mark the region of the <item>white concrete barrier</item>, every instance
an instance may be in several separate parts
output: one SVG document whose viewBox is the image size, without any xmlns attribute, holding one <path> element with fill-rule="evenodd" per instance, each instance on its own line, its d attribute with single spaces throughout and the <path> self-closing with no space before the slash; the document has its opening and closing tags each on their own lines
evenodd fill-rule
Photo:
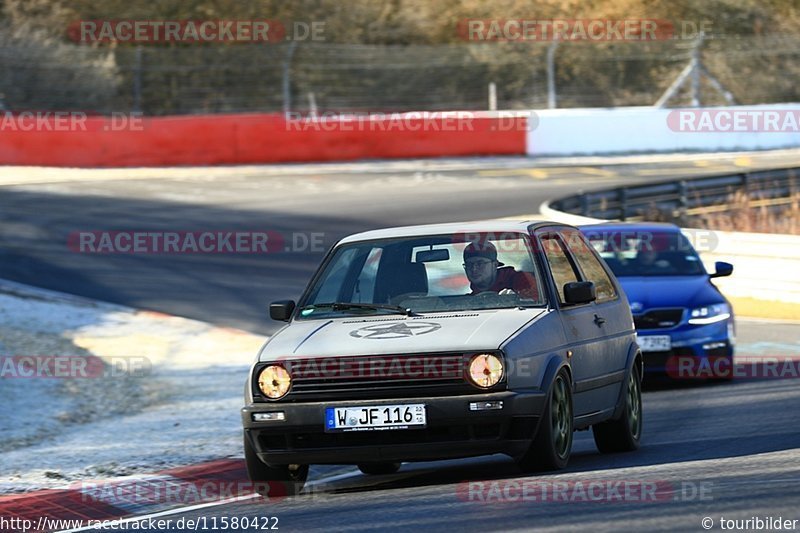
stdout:
<svg viewBox="0 0 800 533">
<path fill-rule="evenodd" d="M 709 273 L 715 271 L 714 262 L 725 261 L 734 265 L 734 271 L 731 277 L 718 278 L 713 281 L 725 295 L 733 297 L 746 297 L 764 300 L 800 304 L 800 236 L 772 234 L 718 231 L 714 230 L 686 228 L 682 230 L 692 242 L 697 243 L 701 241 L 709 245 L 697 247 L 701 257 Z M 547 219 L 574 225 L 598 224 L 610 221 L 565 213 L 551 208 L 546 201 L 540 208 L 542 216 Z M 711 234 L 700 240 L 696 238 L 695 232 Z"/>
<path fill-rule="evenodd" d="M 800 236 L 716 231 L 717 245 L 713 250 L 702 252 L 701 257 L 709 270 L 713 272 L 715 261 L 725 261 L 734 264 L 734 272 L 732 276 L 715 280 L 719 288 L 727 295 L 800 304 Z"/>
<path fill-rule="evenodd" d="M 536 111 L 538 120 L 530 120 L 527 138 L 527 153 L 531 156 L 556 156 L 653 152 L 761 150 L 800 146 L 800 103 L 762 105 L 668 109 L 649 107 L 558 109 Z"/>
</svg>

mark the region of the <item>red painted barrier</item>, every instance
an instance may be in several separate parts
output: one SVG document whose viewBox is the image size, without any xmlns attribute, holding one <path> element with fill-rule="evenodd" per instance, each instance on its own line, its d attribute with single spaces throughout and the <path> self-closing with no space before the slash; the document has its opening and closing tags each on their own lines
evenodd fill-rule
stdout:
<svg viewBox="0 0 800 533">
<path fill-rule="evenodd" d="M 0 165 L 17 165 L 92 167 L 163 166 L 332 161 L 367 159 L 489 155 L 525 155 L 527 118 L 494 113 L 448 112 L 444 113 L 411 113 L 391 115 L 350 117 L 326 117 L 315 120 L 300 118 L 287 121 L 280 115 L 257 114 L 216 115 L 137 118 L 123 127 L 106 117 L 84 117 L 76 123 L 60 127 L 45 122 L 31 129 L 6 117 L 0 125 Z"/>
</svg>

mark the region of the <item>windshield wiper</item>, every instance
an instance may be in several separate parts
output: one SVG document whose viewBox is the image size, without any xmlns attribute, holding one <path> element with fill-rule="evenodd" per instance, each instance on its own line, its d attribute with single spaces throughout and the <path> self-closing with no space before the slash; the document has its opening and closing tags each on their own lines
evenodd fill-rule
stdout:
<svg viewBox="0 0 800 533">
<path fill-rule="evenodd" d="M 408 316 L 415 316 L 411 309 L 400 306 L 385 304 L 359 303 L 341 302 L 334 302 L 332 303 L 313 304 L 302 308 L 306 309 L 329 308 L 335 311 L 351 309 L 359 309 L 386 310 L 391 311 Z"/>
</svg>

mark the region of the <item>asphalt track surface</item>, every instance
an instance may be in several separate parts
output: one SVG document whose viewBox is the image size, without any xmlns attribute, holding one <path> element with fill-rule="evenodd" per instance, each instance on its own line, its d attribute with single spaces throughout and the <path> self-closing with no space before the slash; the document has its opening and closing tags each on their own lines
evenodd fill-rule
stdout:
<svg viewBox="0 0 800 533">
<path fill-rule="evenodd" d="M 446 162 L 267 168 L 255 172 L 171 177 L 100 180 L 55 180 L 51 183 L 26 184 L 3 171 L 6 185 L 0 189 L 0 277 L 52 289 L 264 333 L 275 331 L 266 318 L 266 304 L 273 299 L 297 297 L 322 256 L 321 252 L 191 255 L 74 253 L 67 245 L 68 236 L 75 231 L 200 231 L 204 230 L 277 231 L 287 234 L 323 233 L 326 247 L 347 234 L 371 228 L 536 213 L 542 201 L 582 189 L 772 166 L 797 166 L 797 154 L 644 162 L 627 165 L 536 166 L 526 159 L 489 159 L 451 165 Z M 576 433 L 573 459 L 566 470 L 553 475 L 527 476 L 520 474 L 509 459 L 499 456 L 434 463 L 406 464 L 395 476 L 371 477 L 328 467 L 313 467 L 308 493 L 277 501 L 246 501 L 172 514 L 170 519 L 229 517 L 278 517 L 279 530 L 493 530 L 703 530 L 701 519 L 711 517 L 715 531 L 724 519 L 769 518 L 800 519 L 800 388 L 796 379 L 767 379 L 718 385 L 686 385 L 650 390 L 644 394 L 645 429 L 642 450 L 630 454 L 602 455 L 596 451 L 589 432 Z M 748 353 L 800 355 L 800 326 L 743 321 L 739 325 L 739 343 Z M 624 488 L 647 482 L 658 487 L 654 497 L 624 496 Z M 577 488 L 590 481 L 602 488 L 588 501 Z M 551 494 L 542 500 L 542 486 Z"/>
<path fill-rule="evenodd" d="M 740 172 L 749 168 L 798 166 L 800 150 L 775 155 L 679 157 L 665 163 L 642 162 L 624 165 L 588 165 L 548 167 L 525 158 L 493 158 L 474 160 L 254 167 L 243 173 L 234 167 L 222 172 L 206 168 L 182 174 L 169 170 L 159 173 L 93 171 L 93 180 L 80 179 L 30 184 L 22 173 L 0 167 L 0 278 L 144 309 L 150 309 L 267 334 L 278 328 L 266 315 L 269 300 L 298 297 L 322 258 L 324 251 L 310 252 L 303 239 L 321 238 L 325 249 L 349 233 L 390 226 L 459 221 L 538 213 L 541 202 L 580 190 L 701 175 Z M 193 231 L 267 231 L 279 233 L 294 251 L 265 254 L 105 254 L 77 253 L 68 246 L 69 235 L 85 231 L 158 232 Z"/>
</svg>

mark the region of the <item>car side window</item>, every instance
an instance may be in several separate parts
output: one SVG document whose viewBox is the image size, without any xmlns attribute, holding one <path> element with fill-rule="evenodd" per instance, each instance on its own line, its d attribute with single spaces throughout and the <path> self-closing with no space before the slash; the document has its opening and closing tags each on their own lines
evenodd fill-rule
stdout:
<svg viewBox="0 0 800 533">
<path fill-rule="evenodd" d="M 594 252 L 587 243 L 585 238 L 581 233 L 574 231 L 561 232 L 565 239 L 568 248 L 576 260 L 586 279 L 594 283 L 598 302 L 608 301 L 617 298 L 617 292 L 611 280 Z"/>
<path fill-rule="evenodd" d="M 554 235 L 543 235 L 541 239 L 543 250 L 547 259 L 548 265 L 556 286 L 560 303 L 565 304 L 564 291 L 564 285 L 571 282 L 579 282 L 578 275 L 566 253 L 560 238 Z"/>
</svg>

